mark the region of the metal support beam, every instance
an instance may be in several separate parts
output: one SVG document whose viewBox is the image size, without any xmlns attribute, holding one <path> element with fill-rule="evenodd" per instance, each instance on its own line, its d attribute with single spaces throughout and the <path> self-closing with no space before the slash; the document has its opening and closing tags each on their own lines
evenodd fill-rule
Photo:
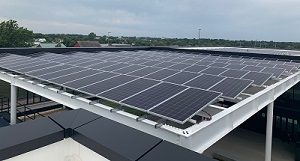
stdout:
<svg viewBox="0 0 300 161">
<path fill-rule="evenodd" d="M 272 144 L 272 137 L 273 121 L 273 114 L 274 102 L 271 102 L 267 107 L 267 118 L 266 133 L 266 137 L 265 154 L 265 161 L 271 161 Z"/>
<path fill-rule="evenodd" d="M 17 116 L 16 112 L 17 110 L 16 111 L 17 105 L 17 88 L 16 86 L 11 84 L 11 101 L 10 116 L 10 123 L 11 125 L 16 124 Z"/>
<path fill-rule="evenodd" d="M 63 87 L 63 91 L 66 92 L 66 87 Z M 64 106 L 63 104 L 63 110 L 67 109 L 66 108 L 65 104 Z"/>
</svg>

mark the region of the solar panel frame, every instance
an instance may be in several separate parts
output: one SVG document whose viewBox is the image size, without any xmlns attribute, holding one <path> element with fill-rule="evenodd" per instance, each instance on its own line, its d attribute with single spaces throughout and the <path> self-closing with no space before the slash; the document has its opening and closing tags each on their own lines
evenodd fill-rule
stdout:
<svg viewBox="0 0 300 161">
<path fill-rule="evenodd" d="M 199 74 L 188 72 L 180 72 L 178 73 L 177 73 L 164 79 L 162 79 L 164 80 L 162 81 L 169 82 L 177 84 L 183 84 L 196 77 L 200 75 Z"/>
<path fill-rule="evenodd" d="M 185 90 L 187 87 L 182 86 L 169 83 L 161 83 L 148 89 L 142 92 L 125 99 L 120 101 L 120 102 L 125 104 L 133 108 L 143 111 L 147 111 L 153 107 L 154 106 L 169 98 L 173 96 L 179 92 Z"/>
<path fill-rule="evenodd" d="M 253 83 L 253 80 L 249 80 L 233 78 L 226 78 L 214 86 L 208 89 L 209 90 L 213 91 L 220 92 L 222 93 L 222 97 L 232 99 L 234 99 L 239 95 Z"/>
<path fill-rule="evenodd" d="M 197 89 L 190 88 L 181 92 L 174 96 L 149 110 L 149 113 L 152 114 L 159 116 L 159 117 L 167 119 L 176 122 L 180 124 L 183 124 L 189 120 L 195 115 L 220 97 L 221 93 Z M 168 111 L 173 110 L 173 111 L 180 110 L 178 111 L 177 112 L 177 116 L 174 116 L 174 112 L 170 113 L 169 114 L 165 113 L 168 109 Z M 174 107 L 182 104 L 186 104 L 187 101 L 189 105 L 183 105 L 179 107 Z M 196 106 L 196 105 L 200 107 L 195 107 L 191 108 L 190 106 Z M 162 113 L 162 109 L 164 109 L 164 114 Z M 180 120 L 179 118 L 178 114 L 180 115 Z M 192 100 L 194 102 L 191 104 Z"/>
<path fill-rule="evenodd" d="M 267 82 L 272 76 L 272 74 L 259 72 L 252 72 L 254 71 L 250 72 L 243 76 L 242 79 L 246 79 L 253 80 L 253 84 L 252 82 L 253 85 L 261 86 Z"/>
<path fill-rule="evenodd" d="M 228 70 L 220 74 L 222 76 L 236 78 L 240 78 L 247 74 L 248 73 L 250 72 L 248 71 L 241 70 L 235 69 L 232 69 Z"/>
</svg>

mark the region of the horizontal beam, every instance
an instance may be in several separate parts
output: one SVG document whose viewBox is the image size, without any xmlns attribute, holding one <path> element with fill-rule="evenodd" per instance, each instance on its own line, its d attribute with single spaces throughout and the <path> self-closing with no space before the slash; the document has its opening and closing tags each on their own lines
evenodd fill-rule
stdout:
<svg viewBox="0 0 300 161">
<path fill-rule="evenodd" d="M 190 127 L 187 129 L 189 136 L 181 136 L 181 145 L 193 150 L 201 153 L 223 137 L 244 122 L 256 113 L 269 104 L 292 87 L 297 84 L 300 80 L 300 72 L 298 72 L 278 82 L 251 96 L 221 112 L 213 116 L 209 122 L 203 122 Z"/>
</svg>

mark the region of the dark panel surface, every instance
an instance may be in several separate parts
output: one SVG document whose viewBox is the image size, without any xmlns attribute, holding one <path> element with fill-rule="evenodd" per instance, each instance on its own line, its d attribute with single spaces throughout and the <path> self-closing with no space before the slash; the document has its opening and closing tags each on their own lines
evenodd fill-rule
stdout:
<svg viewBox="0 0 300 161">
<path fill-rule="evenodd" d="M 285 70 L 286 69 L 278 68 L 268 68 L 268 67 L 264 69 L 260 72 L 269 73 L 273 74 L 274 77 L 280 77 Z"/>
<path fill-rule="evenodd" d="M 120 75 L 106 80 L 104 80 L 100 82 L 92 84 L 82 88 L 79 88 L 79 90 L 90 94 L 97 95 L 97 94 L 105 91 L 120 85 L 126 83 L 135 79 L 137 78 L 135 77 L 133 77 L 124 75 Z"/>
<path fill-rule="evenodd" d="M 154 137 L 150 135 L 121 124 L 102 117 L 102 118 L 96 120 L 90 123 L 75 129 L 76 135 L 72 137 L 76 141 L 101 155 L 110 160 L 121 161 L 135 161 L 149 151 L 155 146 L 161 142 L 161 139 Z"/>
<path fill-rule="evenodd" d="M 119 69 L 130 66 L 130 64 L 122 63 L 116 63 L 115 65 L 109 66 L 101 69 L 101 70 L 108 71 L 118 70 Z"/>
<path fill-rule="evenodd" d="M 253 71 L 259 72 L 260 71 L 264 69 L 264 67 L 252 66 L 245 66 L 247 67 L 242 68 L 242 70 Z"/>
<path fill-rule="evenodd" d="M 224 68 L 231 69 L 241 69 L 247 66 L 248 65 L 236 64 L 231 64 L 227 66 Z"/>
<path fill-rule="evenodd" d="M 38 76 L 51 73 L 56 72 L 58 71 L 67 69 L 72 67 L 74 66 L 68 65 L 58 65 L 60 66 L 55 66 L 39 70 L 26 73 L 31 76 Z"/>
<path fill-rule="evenodd" d="M 121 102 L 144 110 L 147 110 L 160 103 L 170 97 L 187 88 L 185 87 L 167 83 L 162 83 L 143 92 L 142 92 L 139 94 L 129 98 Z"/>
<path fill-rule="evenodd" d="M 87 70 L 76 73 L 71 74 L 57 78 L 53 79 L 51 79 L 51 82 L 58 83 L 58 84 L 62 84 L 70 81 L 75 81 L 73 80 L 79 79 L 84 77 L 93 75 L 97 73 L 100 73 L 100 71 L 96 70 L 88 69 L 90 70 Z"/>
<path fill-rule="evenodd" d="M 209 89 L 210 90 L 214 91 L 221 92 L 223 97 L 234 98 L 235 98 L 249 86 L 251 85 L 253 81 L 240 79 L 231 78 L 227 78 L 225 79 L 216 85 Z"/>
<path fill-rule="evenodd" d="M 159 67 L 166 68 L 175 64 L 177 63 L 169 62 L 162 62 L 162 63 L 154 65 L 155 67 Z"/>
<path fill-rule="evenodd" d="M 141 79 L 136 80 L 113 89 L 100 94 L 98 96 L 107 98 L 112 100 L 119 101 L 120 101 L 131 96 L 148 88 L 154 86 L 154 85 L 159 83 L 158 81 L 150 80 L 141 78 Z"/>
<path fill-rule="evenodd" d="M 247 74 L 243 77 L 241 78 L 245 79 L 249 79 L 254 81 L 253 84 L 260 86 L 264 84 L 265 82 L 271 78 L 272 74 L 266 73 L 255 72 L 251 72 Z"/>
<path fill-rule="evenodd" d="M 115 70 L 114 71 L 114 72 L 122 74 L 127 74 L 127 73 L 135 71 L 140 69 L 145 68 L 145 66 L 139 65 L 132 65 L 121 69 Z"/>
<path fill-rule="evenodd" d="M 62 76 L 63 76 L 73 73 L 85 70 L 88 70 L 85 68 L 77 67 L 74 67 L 70 68 L 63 70 L 48 74 L 46 74 L 38 77 L 46 80 L 48 80 Z"/>
<path fill-rule="evenodd" d="M 202 90 L 198 89 L 194 89 L 190 88 L 165 102 L 159 105 L 150 111 L 156 114 L 170 119 L 176 122 L 180 123 L 184 123 L 187 121 L 204 108 L 209 104 L 218 98 L 221 94 L 219 93 Z"/>
<path fill-rule="evenodd" d="M 161 69 L 162 68 L 152 67 L 145 67 L 145 68 L 134 71 L 135 72 L 128 73 L 128 75 L 137 76 L 143 77 L 144 76 L 155 72 Z"/>
<path fill-rule="evenodd" d="M 182 84 L 198 76 L 199 76 L 199 75 L 195 73 L 185 72 L 181 72 L 177 74 L 176 74 L 165 79 L 163 80 L 165 81 L 178 84 Z"/>
<path fill-rule="evenodd" d="M 167 67 L 170 69 L 178 70 L 182 70 L 190 66 L 191 65 L 187 64 L 179 63 L 181 64 L 177 64 Z"/>
<path fill-rule="evenodd" d="M 185 69 L 184 70 L 184 71 L 193 72 L 197 73 L 205 69 L 207 69 L 207 67 L 205 66 L 195 65 L 193 65 Z"/>
<path fill-rule="evenodd" d="M 178 73 L 178 71 L 174 70 L 164 69 L 159 71 L 158 71 L 146 76 L 146 78 L 156 79 L 157 80 L 161 80 L 165 78 L 175 74 L 176 73 Z"/>
<path fill-rule="evenodd" d="M 101 63 L 100 63 L 89 66 L 87 67 L 94 69 L 99 69 L 103 68 L 113 65 L 117 64 L 114 62 L 103 62 Z"/>
<path fill-rule="evenodd" d="M 207 89 L 211 87 L 225 78 L 225 77 L 210 75 L 204 74 L 200 76 L 184 84 L 188 86 L 204 89 Z"/>
<path fill-rule="evenodd" d="M 229 70 L 228 70 L 221 74 L 220 75 L 227 77 L 240 78 L 245 75 L 245 74 L 249 72 L 250 71 L 238 70 L 231 69 Z"/>
<path fill-rule="evenodd" d="M 31 72 L 29 71 L 39 70 L 45 68 L 47 68 L 53 66 L 59 65 L 59 63 L 53 62 L 49 62 L 51 63 L 47 63 L 40 65 L 36 66 L 32 66 L 17 70 L 18 71 L 22 73 Z"/>
<path fill-rule="evenodd" d="M 220 67 L 210 67 L 200 72 L 201 73 L 210 74 L 214 75 L 218 75 L 226 71 L 227 69 L 228 71 L 228 69 Z"/>
<path fill-rule="evenodd" d="M 104 72 L 97 74 L 87 77 L 80 79 L 70 82 L 64 84 L 65 86 L 75 89 L 77 89 L 81 87 L 89 85 L 96 82 L 102 81 L 102 80 L 110 78 L 117 75 L 117 74 L 107 72 Z"/>
</svg>

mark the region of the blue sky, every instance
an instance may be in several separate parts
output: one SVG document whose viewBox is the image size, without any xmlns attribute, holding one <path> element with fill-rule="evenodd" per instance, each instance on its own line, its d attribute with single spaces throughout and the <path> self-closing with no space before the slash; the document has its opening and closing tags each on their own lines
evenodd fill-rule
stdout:
<svg viewBox="0 0 300 161">
<path fill-rule="evenodd" d="M 138 36 L 184 38 L 195 38 L 198 34 L 198 28 L 201 28 L 201 36 L 207 38 L 216 38 L 241 40 L 263 40 L 286 41 L 300 41 L 300 0 L 0 0 L 0 20 L 16 19 L 22 25 L 36 32 L 47 33 L 72 33 L 87 34 L 94 31 L 97 35 L 106 35 L 108 31 L 115 36 Z"/>
</svg>

